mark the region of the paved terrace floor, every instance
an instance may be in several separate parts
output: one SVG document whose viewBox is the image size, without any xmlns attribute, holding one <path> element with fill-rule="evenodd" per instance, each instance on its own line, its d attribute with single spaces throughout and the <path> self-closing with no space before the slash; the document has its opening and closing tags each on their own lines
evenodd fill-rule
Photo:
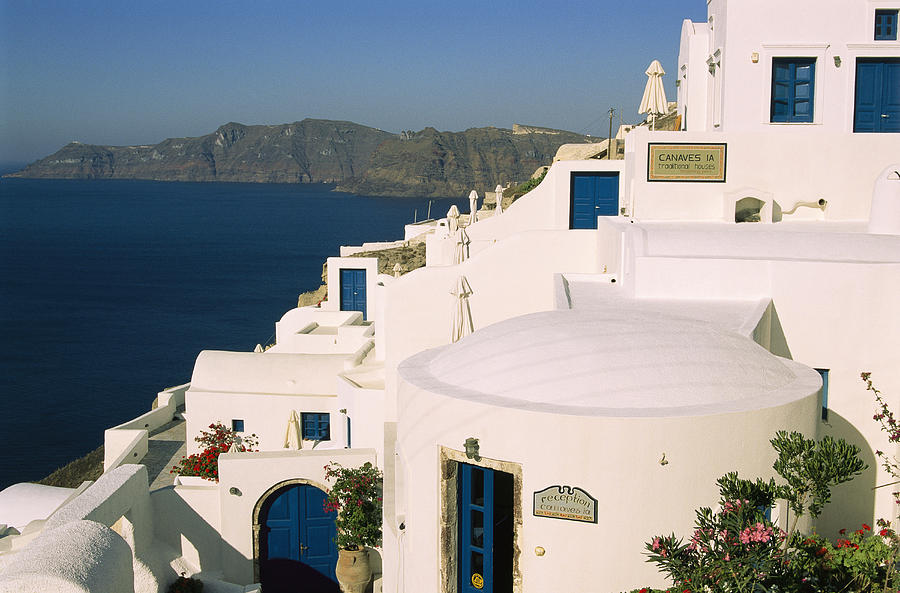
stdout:
<svg viewBox="0 0 900 593">
<path fill-rule="evenodd" d="M 147 467 L 151 491 L 174 484 L 175 475 L 169 471 L 186 453 L 186 437 L 185 422 L 182 418 L 170 422 L 149 434 L 148 451 L 141 462 Z"/>
</svg>

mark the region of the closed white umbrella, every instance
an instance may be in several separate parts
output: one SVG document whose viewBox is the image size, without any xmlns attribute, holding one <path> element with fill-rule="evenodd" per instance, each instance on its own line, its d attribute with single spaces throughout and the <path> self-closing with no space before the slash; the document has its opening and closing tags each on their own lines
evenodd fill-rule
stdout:
<svg viewBox="0 0 900 593">
<path fill-rule="evenodd" d="M 227 452 L 230 453 L 234 453 L 241 452 L 239 448 L 240 442 L 241 441 L 240 436 L 236 435 L 233 439 L 232 443 L 229 448 Z"/>
<path fill-rule="evenodd" d="M 668 106 L 663 85 L 661 78 L 665 73 L 659 61 L 654 59 L 648 68 L 645 72 L 648 78 L 638 112 L 640 114 L 647 113 L 652 119 L 652 129 L 655 130 L 655 122 L 658 115 L 667 113 Z"/>
<path fill-rule="evenodd" d="M 477 209 L 478 195 L 476 191 L 472 190 L 469 195 L 469 202 L 470 212 L 469 225 L 477 221 Z"/>
<path fill-rule="evenodd" d="M 284 441 L 283 448 L 294 450 L 301 450 L 301 435 L 299 418 L 296 411 L 292 410 L 290 414 Z"/>
<path fill-rule="evenodd" d="M 450 293 L 454 296 L 454 300 L 451 324 L 451 343 L 455 342 L 474 331 L 469 299 L 473 292 L 469 283 L 465 276 L 459 276 L 457 280 L 456 284 Z"/>
<path fill-rule="evenodd" d="M 502 186 L 498 184 L 495 189 L 496 209 L 496 214 L 502 214 L 502 206 L 503 190 Z"/>
<path fill-rule="evenodd" d="M 450 207 L 447 214 L 449 232 L 454 233 L 459 227 L 459 220 L 460 214 L 459 210 L 455 204 Z"/>
<path fill-rule="evenodd" d="M 454 263 L 459 264 L 469 258 L 469 248 L 470 240 L 464 228 L 460 228 L 457 232 L 457 237 L 456 248 L 454 254 Z"/>
</svg>

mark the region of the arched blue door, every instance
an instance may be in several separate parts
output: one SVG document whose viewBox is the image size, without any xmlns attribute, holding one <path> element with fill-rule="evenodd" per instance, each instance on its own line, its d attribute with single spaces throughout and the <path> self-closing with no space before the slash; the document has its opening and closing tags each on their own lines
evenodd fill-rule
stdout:
<svg viewBox="0 0 900 593">
<path fill-rule="evenodd" d="M 261 518 L 260 551 L 260 578 L 267 592 L 295 591 L 301 583 L 304 591 L 335 593 L 339 591 L 334 571 L 337 559 L 334 518 L 335 514 L 324 510 L 325 492 L 309 485 L 299 484 L 289 486 L 273 494 L 265 504 Z"/>
</svg>

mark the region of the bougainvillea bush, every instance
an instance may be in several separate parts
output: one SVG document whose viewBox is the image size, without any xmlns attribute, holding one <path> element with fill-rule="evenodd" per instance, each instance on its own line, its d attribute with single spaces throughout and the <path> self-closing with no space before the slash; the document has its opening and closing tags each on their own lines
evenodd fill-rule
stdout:
<svg viewBox="0 0 900 593">
<path fill-rule="evenodd" d="M 357 468 L 348 468 L 333 462 L 325 466 L 325 478 L 333 483 L 324 503 L 324 507 L 327 512 L 337 512 L 335 523 L 337 529 L 336 542 L 339 549 L 352 550 L 360 550 L 367 546 L 377 546 L 381 543 L 382 507 L 382 472 L 368 462 Z"/>
<path fill-rule="evenodd" d="M 244 435 L 239 435 L 221 423 L 209 424 L 209 431 L 202 431 L 194 440 L 204 448 L 200 453 L 184 456 L 169 472 L 184 476 L 198 476 L 211 480 L 218 481 L 218 458 L 220 454 L 229 451 L 233 444 L 238 452 L 245 452 L 256 451 L 258 440 L 256 434 Z"/>
</svg>

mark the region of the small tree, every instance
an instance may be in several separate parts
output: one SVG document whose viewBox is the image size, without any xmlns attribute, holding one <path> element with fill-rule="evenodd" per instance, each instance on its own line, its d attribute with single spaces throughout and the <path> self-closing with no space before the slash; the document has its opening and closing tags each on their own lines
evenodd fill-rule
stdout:
<svg viewBox="0 0 900 593">
<path fill-rule="evenodd" d="M 775 470 L 787 483 L 787 487 L 782 490 L 782 497 L 786 499 L 790 508 L 794 513 L 793 523 L 788 522 L 788 534 L 794 533 L 798 519 L 807 512 L 813 517 L 818 517 L 823 508 L 830 500 L 832 487 L 851 480 L 868 467 L 859 456 L 860 449 L 842 439 L 835 440 L 828 435 L 819 441 L 808 439 L 798 432 L 778 431 L 770 442 L 779 455 L 773 466 Z"/>
</svg>

